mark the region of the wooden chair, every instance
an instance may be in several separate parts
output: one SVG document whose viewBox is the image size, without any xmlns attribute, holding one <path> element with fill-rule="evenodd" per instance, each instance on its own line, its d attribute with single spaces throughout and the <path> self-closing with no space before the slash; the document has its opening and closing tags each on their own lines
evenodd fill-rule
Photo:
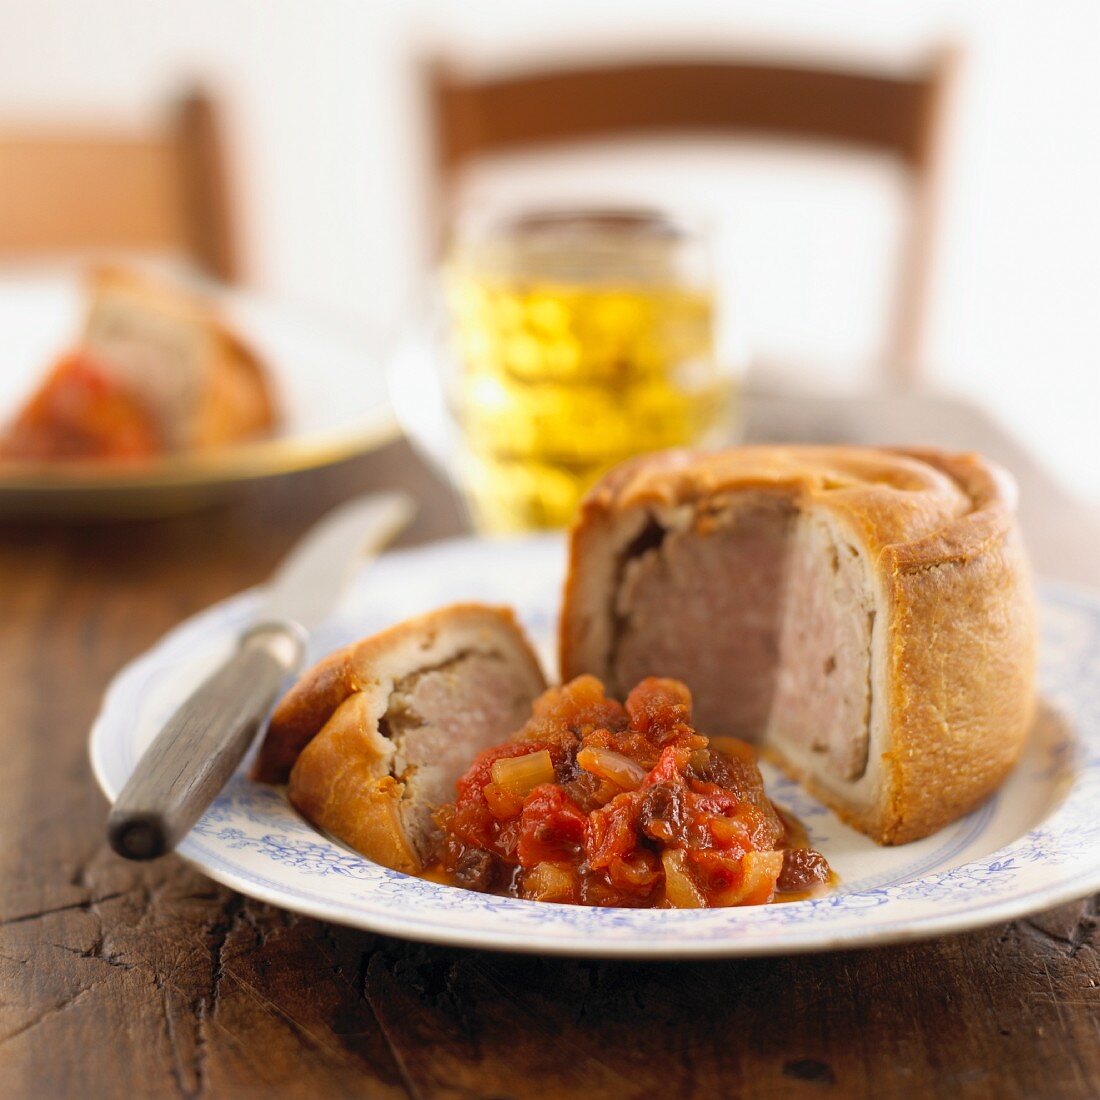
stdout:
<svg viewBox="0 0 1100 1100">
<path fill-rule="evenodd" d="M 952 48 L 942 48 L 911 74 L 895 76 L 743 61 L 670 60 L 550 69 L 494 78 L 468 77 L 439 60 L 428 66 L 441 229 L 447 225 L 461 171 L 481 156 L 611 137 L 680 134 L 772 137 L 815 141 L 888 154 L 902 164 L 911 179 L 909 221 L 901 254 L 898 297 L 885 356 L 889 382 L 905 387 L 915 382 L 927 294 L 941 130 L 946 94 L 958 55 Z"/>
<path fill-rule="evenodd" d="M 0 256 L 27 256 L 59 251 L 113 249 L 162 251 L 181 255 L 218 280 L 233 281 L 239 274 L 216 105 L 207 95 L 195 90 L 174 103 L 165 125 L 157 131 L 137 134 L 104 130 L 31 129 L 0 126 Z"/>
</svg>

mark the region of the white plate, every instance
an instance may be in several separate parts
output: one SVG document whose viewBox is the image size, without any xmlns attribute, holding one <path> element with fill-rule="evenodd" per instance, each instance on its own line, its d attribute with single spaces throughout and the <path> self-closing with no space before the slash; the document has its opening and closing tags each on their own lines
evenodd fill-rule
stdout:
<svg viewBox="0 0 1100 1100">
<path fill-rule="evenodd" d="M 318 833 L 291 809 L 282 791 L 251 783 L 239 773 L 180 847 L 180 853 L 212 878 L 264 901 L 331 921 L 415 939 L 476 947 L 575 955 L 673 957 L 774 954 L 909 940 L 986 925 L 1088 894 L 1100 883 L 1100 599 L 1068 589 L 1049 587 L 1043 593 L 1042 713 L 1018 767 L 998 794 L 969 816 L 923 841 L 896 848 L 878 848 L 772 769 L 764 768 L 769 790 L 779 803 L 794 811 L 840 877 L 839 889 L 820 899 L 758 907 L 688 911 L 601 909 L 503 899 L 430 883 L 379 867 Z M 414 613 L 463 598 L 513 604 L 549 660 L 564 556 L 557 537 L 501 541 L 460 540 L 388 555 L 364 572 L 336 615 L 313 639 L 310 658 Z M 229 647 L 257 604 L 257 593 L 245 593 L 190 619 L 122 672 L 111 685 L 91 737 L 91 757 L 100 785 L 112 799 L 161 723 Z"/>
<path fill-rule="evenodd" d="M 201 454 L 173 456 L 106 471 L 84 463 L 61 466 L 0 466 L 0 512 L 115 514 L 139 513 L 177 504 L 199 503 L 227 487 L 247 481 L 324 465 L 368 451 L 396 437 L 398 430 L 389 405 L 384 365 L 366 354 L 358 343 L 307 316 L 257 296 L 222 290 L 216 298 L 231 327 L 254 349 L 270 372 L 283 422 L 274 436 Z M 4 340 L 4 366 L 0 373 L 0 423 L 6 423 L 60 353 L 70 347 L 80 328 L 84 305 L 80 279 L 77 275 L 22 274 L 0 276 L 0 327 Z"/>
</svg>

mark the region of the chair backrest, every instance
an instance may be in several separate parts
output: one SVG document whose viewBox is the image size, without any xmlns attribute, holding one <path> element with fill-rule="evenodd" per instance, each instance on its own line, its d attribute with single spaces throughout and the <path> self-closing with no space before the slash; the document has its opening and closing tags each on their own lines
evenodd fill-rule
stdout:
<svg viewBox="0 0 1100 1100">
<path fill-rule="evenodd" d="M 180 254 L 214 277 L 231 282 L 239 275 L 217 107 L 203 92 L 192 92 L 175 102 L 163 127 L 139 134 L 101 129 L 23 128 L 0 123 L 0 256 L 23 256 L 62 251 L 112 249 L 165 251 Z"/>
<path fill-rule="evenodd" d="M 594 67 L 555 68 L 487 78 L 466 75 L 438 60 L 430 64 L 428 76 L 436 161 L 441 238 L 452 212 L 456 186 L 463 169 L 480 157 L 580 141 L 627 136 L 695 135 L 762 136 L 813 141 L 888 154 L 904 166 L 912 180 L 909 220 L 901 252 L 898 299 L 883 363 L 888 381 L 906 387 L 916 380 L 930 269 L 930 252 L 946 92 L 956 65 L 957 51 L 945 46 L 913 71 L 902 76 L 731 60 L 655 60 Z"/>
</svg>

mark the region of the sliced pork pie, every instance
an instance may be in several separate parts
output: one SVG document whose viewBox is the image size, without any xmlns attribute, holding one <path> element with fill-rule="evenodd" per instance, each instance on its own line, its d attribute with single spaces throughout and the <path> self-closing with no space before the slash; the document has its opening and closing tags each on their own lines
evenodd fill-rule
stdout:
<svg viewBox="0 0 1100 1100">
<path fill-rule="evenodd" d="M 254 354 L 222 321 L 210 303 L 179 287 L 134 272 L 111 268 L 96 271 L 89 277 L 89 308 L 81 347 L 112 381 L 139 398 L 153 417 L 165 452 L 207 449 L 266 434 L 275 426 L 277 418 L 274 398 L 265 371 Z"/>
<path fill-rule="evenodd" d="M 589 495 L 574 526 L 560 635 L 562 678 L 593 673 L 619 698 L 649 674 L 682 679 L 691 688 L 699 730 L 752 740 L 847 821 L 882 844 L 900 843 L 925 836 L 975 807 L 999 785 L 1015 762 L 1031 720 L 1034 699 L 1035 623 L 1028 567 L 1015 521 L 1015 488 L 1005 472 L 975 454 L 791 446 L 738 448 L 714 454 L 671 452 L 632 461 L 610 473 Z"/>
<path fill-rule="evenodd" d="M 505 740 L 529 719 L 532 701 L 547 687 L 537 660 L 510 610 L 475 604 L 452 606 L 415 618 L 335 652 L 306 673 L 278 705 L 253 769 L 253 779 L 287 784 L 290 801 L 310 821 L 376 862 L 412 874 L 433 857 L 437 836 L 431 813 L 454 796 L 455 782 L 480 750 Z"/>
<path fill-rule="evenodd" d="M 259 361 L 220 320 L 210 304 L 180 287 L 128 271 L 104 268 L 89 275 L 87 290 L 89 302 L 85 327 L 75 348 L 61 356 L 0 436 L 0 458 L 22 462 L 133 461 L 209 449 L 271 433 L 278 417 L 269 381 Z"/>
</svg>

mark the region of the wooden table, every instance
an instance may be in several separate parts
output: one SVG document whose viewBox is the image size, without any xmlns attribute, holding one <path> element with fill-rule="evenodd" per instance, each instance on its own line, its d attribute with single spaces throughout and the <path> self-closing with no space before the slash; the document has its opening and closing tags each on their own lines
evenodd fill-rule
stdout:
<svg viewBox="0 0 1100 1100">
<path fill-rule="evenodd" d="M 1100 1094 L 1100 937 L 1095 899 L 971 934 L 902 947 L 775 959 L 679 964 L 577 962 L 432 948 L 319 923 L 237 896 L 171 857 L 150 865 L 125 864 L 103 844 L 104 803 L 85 762 L 85 735 L 109 676 L 181 618 L 264 577 L 304 527 L 339 499 L 372 486 L 410 487 L 426 504 L 406 543 L 460 530 L 461 517 L 447 494 L 401 443 L 367 458 L 258 488 L 232 507 L 149 524 L 0 528 L 0 721 L 0 1097 L 120 1096 L 619 1097 L 1082 1097 Z M 750 406 L 751 435 L 762 436 L 917 438 L 1012 452 L 1013 444 L 982 417 L 953 403 L 864 406 L 758 398 Z M 1061 497 L 1026 502 L 1038 558 L 1052 572 L 1067 523 L 1093 522 L 1060 515 Z M 1059 493 L 1037 466 L 1017 469 L 1034 493 Z M 1078 580 L 1089 566 L 1065 551 Z"/>
</svg>

